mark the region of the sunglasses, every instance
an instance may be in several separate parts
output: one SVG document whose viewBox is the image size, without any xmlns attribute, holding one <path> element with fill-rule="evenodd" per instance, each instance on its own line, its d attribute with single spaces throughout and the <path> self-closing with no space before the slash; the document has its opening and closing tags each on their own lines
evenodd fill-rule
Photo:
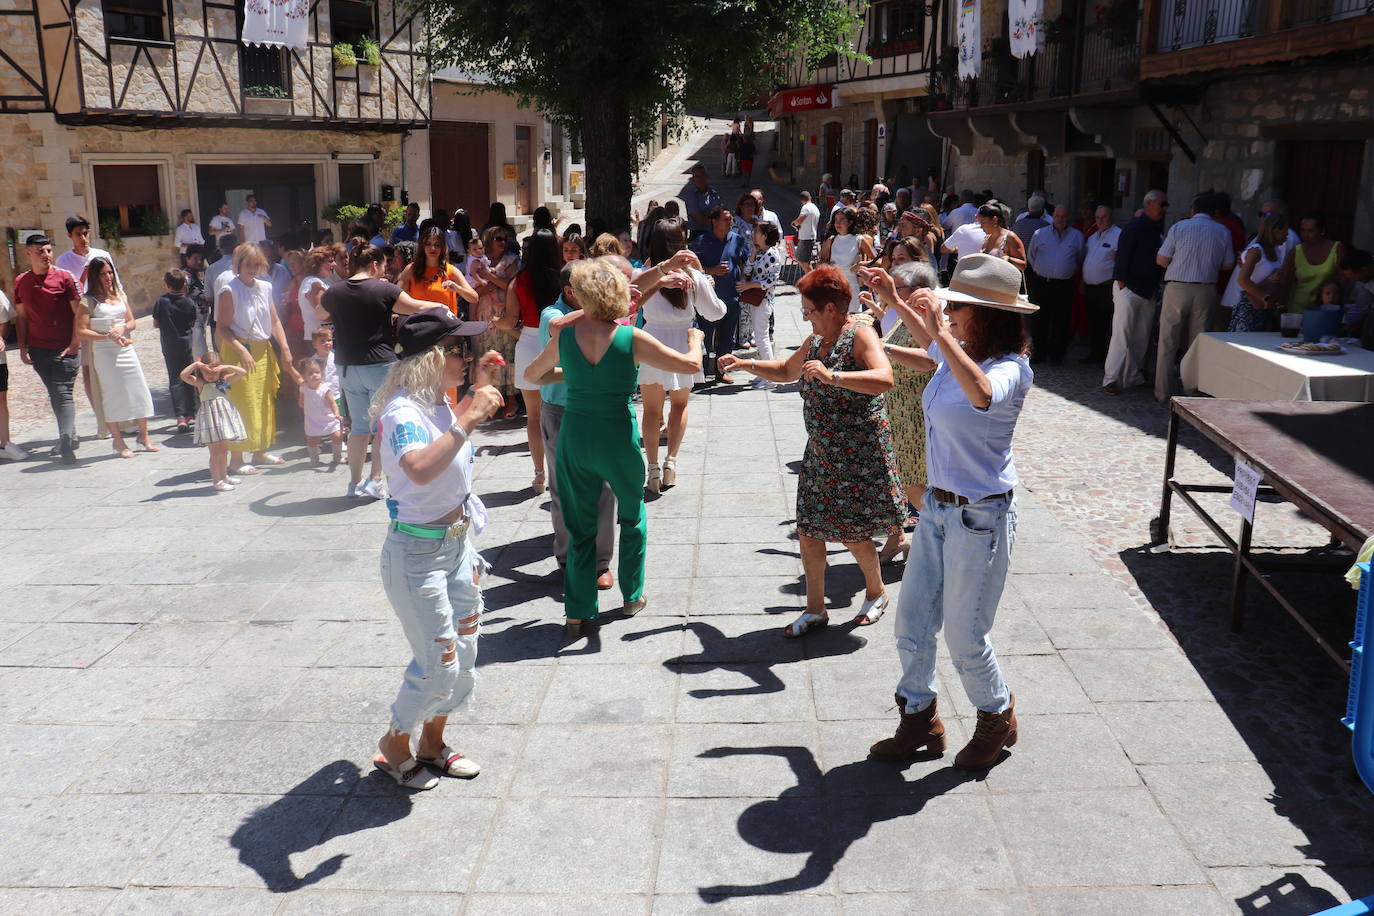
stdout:
<svg viewBox="0 0 1374 916">
<path fill-rule="evenodd" d="M 958 311 L 966 307 L 969 303 L 960 302 L 952 300 L 946 300 L 945 305 L 945 311 L 948 313 Z"/>
<path fill-rule="evenodd" d="M 452 344 L 450 345 L 444 345 L 440 347 L 441 352 L 446 356 L 455 356 L 465 361 L 471 359 L 466 344 Z"/>
</svg>

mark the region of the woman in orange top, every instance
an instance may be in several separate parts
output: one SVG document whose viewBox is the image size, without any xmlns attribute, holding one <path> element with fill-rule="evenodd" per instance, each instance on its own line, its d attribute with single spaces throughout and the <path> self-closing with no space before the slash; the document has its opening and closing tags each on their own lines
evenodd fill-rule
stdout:
<svg viewBox="0 0 1374 916">
<path fill-rule="evenodd" d="M 396 284 L 414 298 L 443 305 L 461 320 L 466 320 L 468 306 L 477 302 L 478 296 L 460 269 L 448 262 L 448 249 L 444 231 L 436 226 L 427 229 L 421 238 L 414 261 L 403 269 Z M 452 388 L 448 393 L 453 404 L 457 405 L 457 390 Z M 459 299 L 464 302 L 460 309 Z"/>
</svg>

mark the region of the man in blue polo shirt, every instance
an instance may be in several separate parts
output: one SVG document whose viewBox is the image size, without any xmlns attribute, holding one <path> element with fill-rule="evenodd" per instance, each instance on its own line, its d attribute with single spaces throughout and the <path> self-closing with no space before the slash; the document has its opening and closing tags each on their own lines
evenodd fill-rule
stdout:
<svg viewBox="0 0 1374 916">
<path fill-rule="evenodd" d="M 710 185 L 706 169 L 699 162 L 690 169 L 691 183 L 681 194 L 688 219 L 688 226 L 691 238 L 709 233 L 711 229 L 709 214 L 712 209 L 722 205 L 721 197 Z"/>
<path fill-rule="evenodd" d="M 609 569 L 615 542 L 615 499 L 609 484 L 604 484 L 598 508 L 598 530 L 596 546 L 598 565 L 597 588 L 607 590 L 613 587 L 614 579 Z M 540 424 L 549 467 L 556 467 L 558 437 L 567 399 L 565 383 L 541 385 L 542 408 Z M 552 322 L 577 308 L 570 283 L 572 266 L 577 262 L 570 262 L 562 268 L 560 279 L 563 294 L 552 304 L 541 311 L 538 331 L 541 349 L 550 343 Z M 561 571 L 566 567 L 569 538 L 563 516 L 556 473 L 549 477 L 555 556 Z"/>
<path fill-rule="evenodd" d="M 712 231 L 694 238 L 690 247 L 697 255 L 704 272 L 713 277 L 717 296 L 726 307 L 726 315 L 718 321 L 697 320 L 705 335 L 703 346 L 704 374 L 714 376 L 717 383 L 731 384 L 733 379 L 719 370 L 717 358 L 733 352 L 740 313 L 740 305 L 737 284 L 740 279 L 743 266 L 749 255 L 748 243 L 732 230 L 733 213 L 717 204 L 707 214 Z"/>
</svg>

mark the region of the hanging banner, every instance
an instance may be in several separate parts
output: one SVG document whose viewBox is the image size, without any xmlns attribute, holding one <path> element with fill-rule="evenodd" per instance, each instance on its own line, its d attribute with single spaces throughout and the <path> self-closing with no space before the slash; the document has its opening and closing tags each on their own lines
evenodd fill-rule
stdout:
<svg viewBox="0 0 1374 916">
<path fill-rule="evenodd" d="M 1009 0 L 1008 11 L 1010 48 L 1013 58 L 1024 59 L 1044 49 L 1044 0 Z"/>
<path fill-rule="evenodd" d="M 793 112 L 817 109 L 831 108 L 837 105 L 833 84 L 817 84 L 800 88 L 783 90 L 775 93 L 769 101 L 770 116 L 774 119 Z"/>
<path fill-rule="evenodd" d="M 244 19 L 240 41 L 247 45 L 259 45 L 306 49 L 308 45 L 309 0 L 247 0 L 244 9 Z"/>
<path fill-rule="evenodd" d="M 959 45 L 958 76 L 963 79 L 977 76 L 981 68 L 982 45 L 980 19 L 980 7 L 979 0 L 959 0 L 959 11 L 957 23 L 957 30 Z"/>
</svg>

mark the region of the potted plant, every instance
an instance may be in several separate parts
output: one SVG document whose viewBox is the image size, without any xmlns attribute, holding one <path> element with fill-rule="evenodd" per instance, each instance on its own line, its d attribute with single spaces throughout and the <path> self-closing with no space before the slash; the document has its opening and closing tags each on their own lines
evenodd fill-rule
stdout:
<svg viewBox="0 0 1374 916">
<path fill-rule="evenodd" d="M 362 53 L 362 58 L 361 63 L 374 68 L 379 68 L 381 64 L 381 51 L 380 46 L 376 39 L 369 35 L 360 39 L 359 45 L 359 49 Z"/>
<path fill-rule="evenodd" d="M 332 51 L 333 57 L 336 67 L 343 68 L 355 67 L 358 61 L 352 44 L 345 42 L 338 42 L 333 45 Z"/>
<path fill-rule="evenodd" d="M 100 238 L 111 252 L 122 253 L 126 247 L 120 231 L 120 225 L 118 217 L 112 216 L 99 220 Z"/>
<path fill-rule="evenodd" d="M 324 209 L 321 215 L 323 222 L 337 223 L 346 228 L 351 223 L 362 218 L 366 215 L 366 207 L 346 201 L 340 200 L 331 204 Z"/>
<path fill-rule="evenodd" d="M 171 234 L 171 225 L 167 215 L 159 209 L 154 209 L 143 219 L 143 227 L 146 234 L 160 240 Z"/>
</svg>

